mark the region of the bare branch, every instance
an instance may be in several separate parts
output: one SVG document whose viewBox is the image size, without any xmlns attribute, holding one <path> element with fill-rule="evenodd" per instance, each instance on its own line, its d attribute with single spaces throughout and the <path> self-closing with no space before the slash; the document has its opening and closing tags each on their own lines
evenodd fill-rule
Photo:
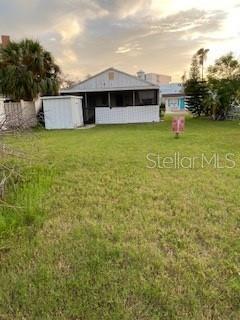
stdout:
<svg viewBox="0 0 240 320">
<path fill-rule="evenodd" d="M 30 102 L 16 103 L 11 103 L 7 103 L 1 104 L 1 110 L 3 109 L 4 112 L 0 114 L 0 206 L 19 209 L 21 208 L 11 204 L 9 204 L 3 200 L 5 198 L 7 189 L 13 188 L 13 191 L 16 187 L 16 182 L 19 177 L 22 179 L 22 176 L 20 172 L 20 168 L 15 165 L 13 166 L 8 163 L 11 158 L 17 158 L 22 161 L 23 160 L 32 160 L 32 157 L 28 154 L 12 146 L 8 142 L 5 138 L 11 136 L 22 136 L 23 132 L 26 137 L 28 137 L 25 130 L 30 128 L 37 124 L 37 122 L 34 104 Z M 30 144 L 32 144 L 34 136 L 31 131 L 31 136 Z M 29 146 L 29 139 L 27 142 Z"/>
</svg>

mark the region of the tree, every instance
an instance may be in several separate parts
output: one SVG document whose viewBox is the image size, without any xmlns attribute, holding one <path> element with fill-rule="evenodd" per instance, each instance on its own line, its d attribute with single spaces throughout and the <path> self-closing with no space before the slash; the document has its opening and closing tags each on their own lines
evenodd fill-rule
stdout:
<svg viewBox="0 0 240 320">
<path fill-rule="evenodd" d="M 198 59 L 197 55 L 195 54 L 192 59 L 192 61 L 189 74 L 189 78 L 193 80 L 198 81 L 200 80 L 200 73 Z"/>
<path fill-rule="evenodd" d="M 68 75 L 62 75 L 61 79 L 60 80 L 61 84 L 60 85 L 61 89 L 67 89 L 73 87 L 75 85 L 76 85 L 82 81 L 78 80 L 75 80 Z"/>
<path fill-rule="evenodd" d="M 207 54 L 209 51 L 209 49 L 206 49 L 202 48 L 198 50 L 196 54 L 196 55 L 198 58 L 199 64 L 201 65 L 202 73 L 202 82 L 204 77 L 204 75 L 203 77 L 204 69 L 204 62 L 205 62 L 207 58 Z"/>
<path fill-rule="evenodd" d="M 208 72 L 208 76 L 209 78 L 213 78 L 217 80 L 225 79 L 232 80 L 239 80 L 240 76 L 240 62 L 236 59 L 234 57 L 232 51 L 216 60 L 214 65 L 209 67 Z"/>
<path fill-rule="evenodd" d="M 227 115 L 230 110 L 237 102 L 239 98 L 240 82 L 240 62 L 236 59 L 234 57 L 232 53 L 230 53 L 217 59 L 214 65 L 209 67 L 208 72 L 208 85 L 214 102 L 212 115 L 214 119 L 226 119 Z"/>
<path fill-rule="evenodd" d="M 207 87 L 206 82 L 200 80 L 200 75 L 199 64 L 197 55 L 193 55 L 192 62 L 189 75 L 189 79 L 185 81 L 184 85 L 185 95 L 186 96 L 185 101 L 186 101 L 187 109 L 193 113 L 195 115 L 200 116 L 204 111 L 204 101 L 207 95 L 208 91 Z"/>
<path fill-rule="evenodd" d="M 53 58 L 49 52 L 45 50 L 37 41 L 27 39 L 17 43 L 12 41 L 6 48 L 0 47 L 0 92 L 6 96 L 8 96 L 14 100 L 18 101 L 22 99 L 24 100 L 31 101 L 40 94 L 45 95 L 53 95 L 58 93 L 60 82 L 59 75 L 60 77 L 60 68 L 55 63 Z"/>
</svg>

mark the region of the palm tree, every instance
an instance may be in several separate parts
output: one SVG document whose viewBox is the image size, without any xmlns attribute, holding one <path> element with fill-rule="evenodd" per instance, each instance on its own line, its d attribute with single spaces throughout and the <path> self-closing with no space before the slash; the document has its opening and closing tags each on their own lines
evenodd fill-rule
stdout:
<svg viewBox="0 0 240 320">
<path fill-rule="evenodd" d="M 32 101 L 40 94 L 45 94 L 52 95 L 58 93 L 60 81 L 60 68 L 55 63 L 53 58 L 49 52 L 45 50 L 37 41 L 27 39 L 17 43 L 12 41 L 6 48 L 0 47 L 0 92 L 5 95 L 8 96 L 17 101 L 22 100 Z"/>
<path fill-rule="evenodd" d="M 201 65 L 202 71 L 202 82 L 203 80 L 204 64 L 204 62 L 205 62 L 207 58 L 207 54 L 209 51 L 209 49 L 206 49 L 202 48 L 198 50 L 196 54 L 199 60 L 199 64 Z"/>
</svg>

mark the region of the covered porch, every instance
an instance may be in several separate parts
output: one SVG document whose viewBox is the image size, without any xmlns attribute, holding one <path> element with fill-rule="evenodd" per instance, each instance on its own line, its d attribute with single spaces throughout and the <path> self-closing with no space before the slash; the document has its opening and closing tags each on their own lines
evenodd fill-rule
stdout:
<svg viewBox="0 0 240 320">
<path fill-rule="evenodd" d="M 84 123 L 98 123 L 98 119 L 96 119 L 96 114 L 98 115 L 104 111 L 106 115 L 107 110 L 102 108 L 114 109 L 112 108 L 142 107 L 159 106 L 159 91 L 152 89 L 150 90 L 129 90 L 113 91 L 109 91 L 91 92 L 75 93 L 75 95 L 81 95 L 83 98 L 83 105 Z M 135 114 L 138 109 L 135 110 Z"/>
</svg>

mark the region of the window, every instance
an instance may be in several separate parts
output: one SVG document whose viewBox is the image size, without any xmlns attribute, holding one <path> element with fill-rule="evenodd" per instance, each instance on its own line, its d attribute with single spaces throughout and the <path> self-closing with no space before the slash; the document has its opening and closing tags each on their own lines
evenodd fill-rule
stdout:
<svg viewBox="0 0 240 320">
<path fill-rule="evenodd" d="M 169 98 L 168 101 L 168 105 L 170 109 L 178 109 L 178 99 L 174 98 Z"/>
</svg>

